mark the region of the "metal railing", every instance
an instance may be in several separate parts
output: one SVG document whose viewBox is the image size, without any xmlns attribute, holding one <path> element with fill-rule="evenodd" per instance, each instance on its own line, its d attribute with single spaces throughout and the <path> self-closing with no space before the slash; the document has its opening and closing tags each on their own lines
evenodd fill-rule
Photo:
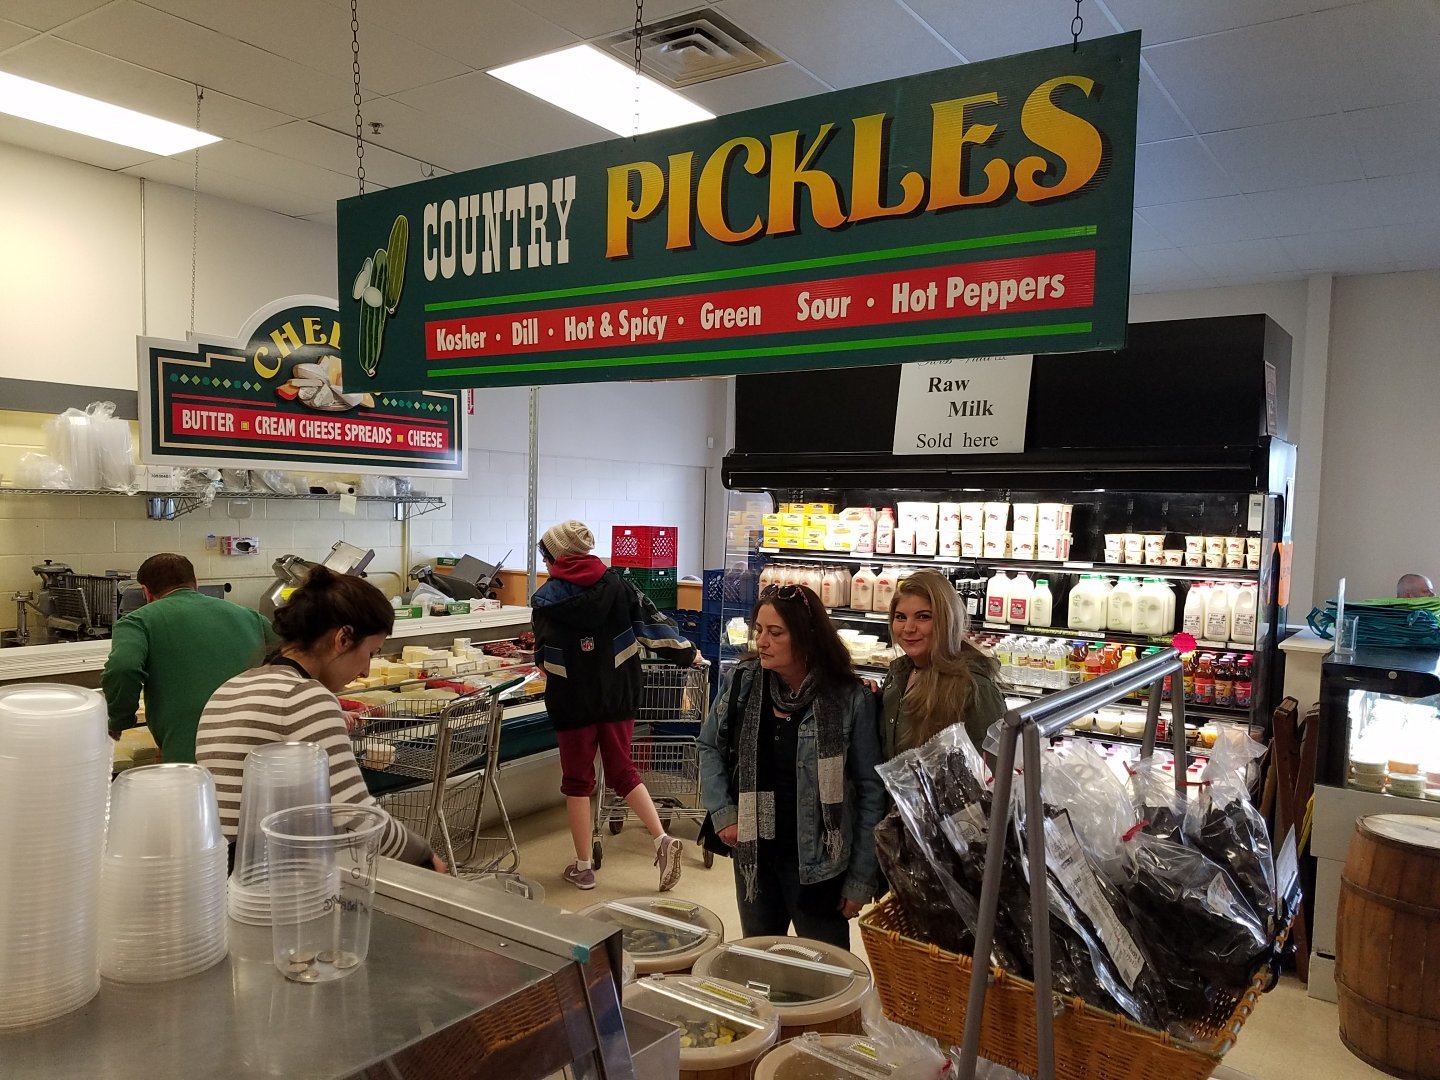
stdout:
<svg viewBox="0 0 1440 1080">
<path fill-rule="evenodd" d="M 1003 718 L 994 779 L 991 816 L 978 917 L 959 1076 L 963 1080 L 975 1080 L 985 1000 L 989 987 L 991 951 L 996 927 L 1005 838 L 1009 825 L 1017 743 L 1023 742 L 1023 774 L 1026 820 L 1036 824 L 1044 821 L 1041 778 L 1043 740 L 1059 735 L 1070 723 L 1147 685 L 1150 689 L 1141 756 L 1147 758 L 1153 754 L 1162 702 L 1163 681 L 1172 677 L 1171 722 L 1177 788 L 1183 799 L 1186 752 L 1182 661 L 1176 649 L 1168 648 L 1108 674 L 1007 711 Z M 1038 1070 L 1034 1080 L 1055 1080 L 1053 983 L 1044 828 L 1029 828 L 1027 850 L 1031 900 Z"/>
</svg>

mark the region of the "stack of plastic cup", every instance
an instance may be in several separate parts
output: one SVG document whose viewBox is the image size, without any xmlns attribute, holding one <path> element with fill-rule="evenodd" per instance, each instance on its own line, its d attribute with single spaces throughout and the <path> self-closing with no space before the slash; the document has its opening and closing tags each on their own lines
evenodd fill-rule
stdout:
<svg viewBox="0 0 1440 1080">
<path fill-rule="evenodd" d="M 269 743 L 250 752 L 244 763 L 234 865 L 229 884 L 229 911 L 231 918 L 243 923 L 266 926 L 271 924 L 271 888 L 266 842 L 259 823 L 271 813 L 303 805 L 328 804 L 330 800 L 329 768 L 325 752 L 314 743 Z"/>
<path fill-rule="evenodd" d="M 0 687 L 0 1031 L 45 1022 L 84 1005 L 100 988 L 97 914 L 112 751 L 103 696 L 92 690 L 63 685 L 19 684 Z"/>
<path fill-rule="evenodd" d="M 191 763 L 141 767 L 123 772 L 112 787 L 110 823 L 102 869 L 100 897 L 100 966 L 103 977 L 121 982 L 150 983 L 179 979 L 205 970 L 224 958 L 227 952 L 226 885 L 227 848 L 221 829 L 213 779 L 207 770 Z"/>
</svg>

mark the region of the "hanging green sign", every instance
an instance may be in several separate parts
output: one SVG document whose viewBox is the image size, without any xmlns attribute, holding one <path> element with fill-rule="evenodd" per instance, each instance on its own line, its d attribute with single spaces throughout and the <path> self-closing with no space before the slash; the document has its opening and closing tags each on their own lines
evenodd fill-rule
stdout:
<svg viewBox="0 0 1440 1080">
<path fill-rule="evenodd" d="M 346 387 L 404 389 L 663 378 L 1119 347 L 1127 321 L 1140 34 L 1131 33 L 919 75 L 717 118 L 713 121 L 442 177 L 342 201 L 338 210 L 341 315 Z"/>
</svg>

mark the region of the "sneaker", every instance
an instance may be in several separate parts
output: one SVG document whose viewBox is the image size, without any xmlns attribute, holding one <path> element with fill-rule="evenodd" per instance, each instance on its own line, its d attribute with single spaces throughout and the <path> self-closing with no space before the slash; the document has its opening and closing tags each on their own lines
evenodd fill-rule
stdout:
<svg viewBox="0 0 1440 1080">
<path fill-rule="evenodd" d="M 597 884 L 593 868 L 580 869 L 575 863 L 571 863 L 562 871 L 562 876 L 565 880 L 581 890 L 593 890 Z"/>
<path fill-rule="evenodd" d="M 682 871 L 681 859 L 683 850 L 683 842 L 667 835 L 660 840 L 654 864 L 660 868 L 659 891 L 669 891 L 679 882 Z"/>
</svg>

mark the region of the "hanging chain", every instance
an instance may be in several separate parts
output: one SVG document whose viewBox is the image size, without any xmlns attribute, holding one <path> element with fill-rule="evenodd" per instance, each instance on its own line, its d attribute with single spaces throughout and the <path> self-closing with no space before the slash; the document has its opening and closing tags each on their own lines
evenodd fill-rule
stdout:
<svg viewBox="0 0 1440 1080">
<path fill-rule="evenodd" d="M 357 165 L 356 172 L 359 195 L 363 197 L 365 190 L 366 171 L 364 164 L 364 151 L 360 56 L 359 35 L 358 0 L 351 0 L 352 58 L 353 82 L 353 101 L 355 108 L 355 130 Z"/>
<path fill-rule="evenodd" d="M 1072 52 L 1078 51 L 1078 43 L 1084 26 L 1084 22 L 1081 12 L 1081 6 L 1082 0 L 1075 0 L 1076 13 L 1072 20 L 1071 27 L 1071 31 L 1073 40 L 1072 47 Z"/>
<path fill-rule="evenodd" d="M 200 169 L 200 150 L 198 146 L 194 150 L 194 165 L 192 195 L 192 239 L 189 328 L 193 335 L 196 325 L 197 267 L 198 257 L 198 192 Z M 196 83 L 196 103 L 195 126 L 197 132 L 201 131 L 201 107 L 203 100 L 203 88 Z"/>
<path fill-rule="evenodd" d="M 638 138 L 640 123 L 640 83 L 642 68 L 643 0 L 636 0 L 633 30 L 633 54 L 635 77 L 635 86 L 634 119 L 632 133 L 632 140 Z"/>
</svg>

